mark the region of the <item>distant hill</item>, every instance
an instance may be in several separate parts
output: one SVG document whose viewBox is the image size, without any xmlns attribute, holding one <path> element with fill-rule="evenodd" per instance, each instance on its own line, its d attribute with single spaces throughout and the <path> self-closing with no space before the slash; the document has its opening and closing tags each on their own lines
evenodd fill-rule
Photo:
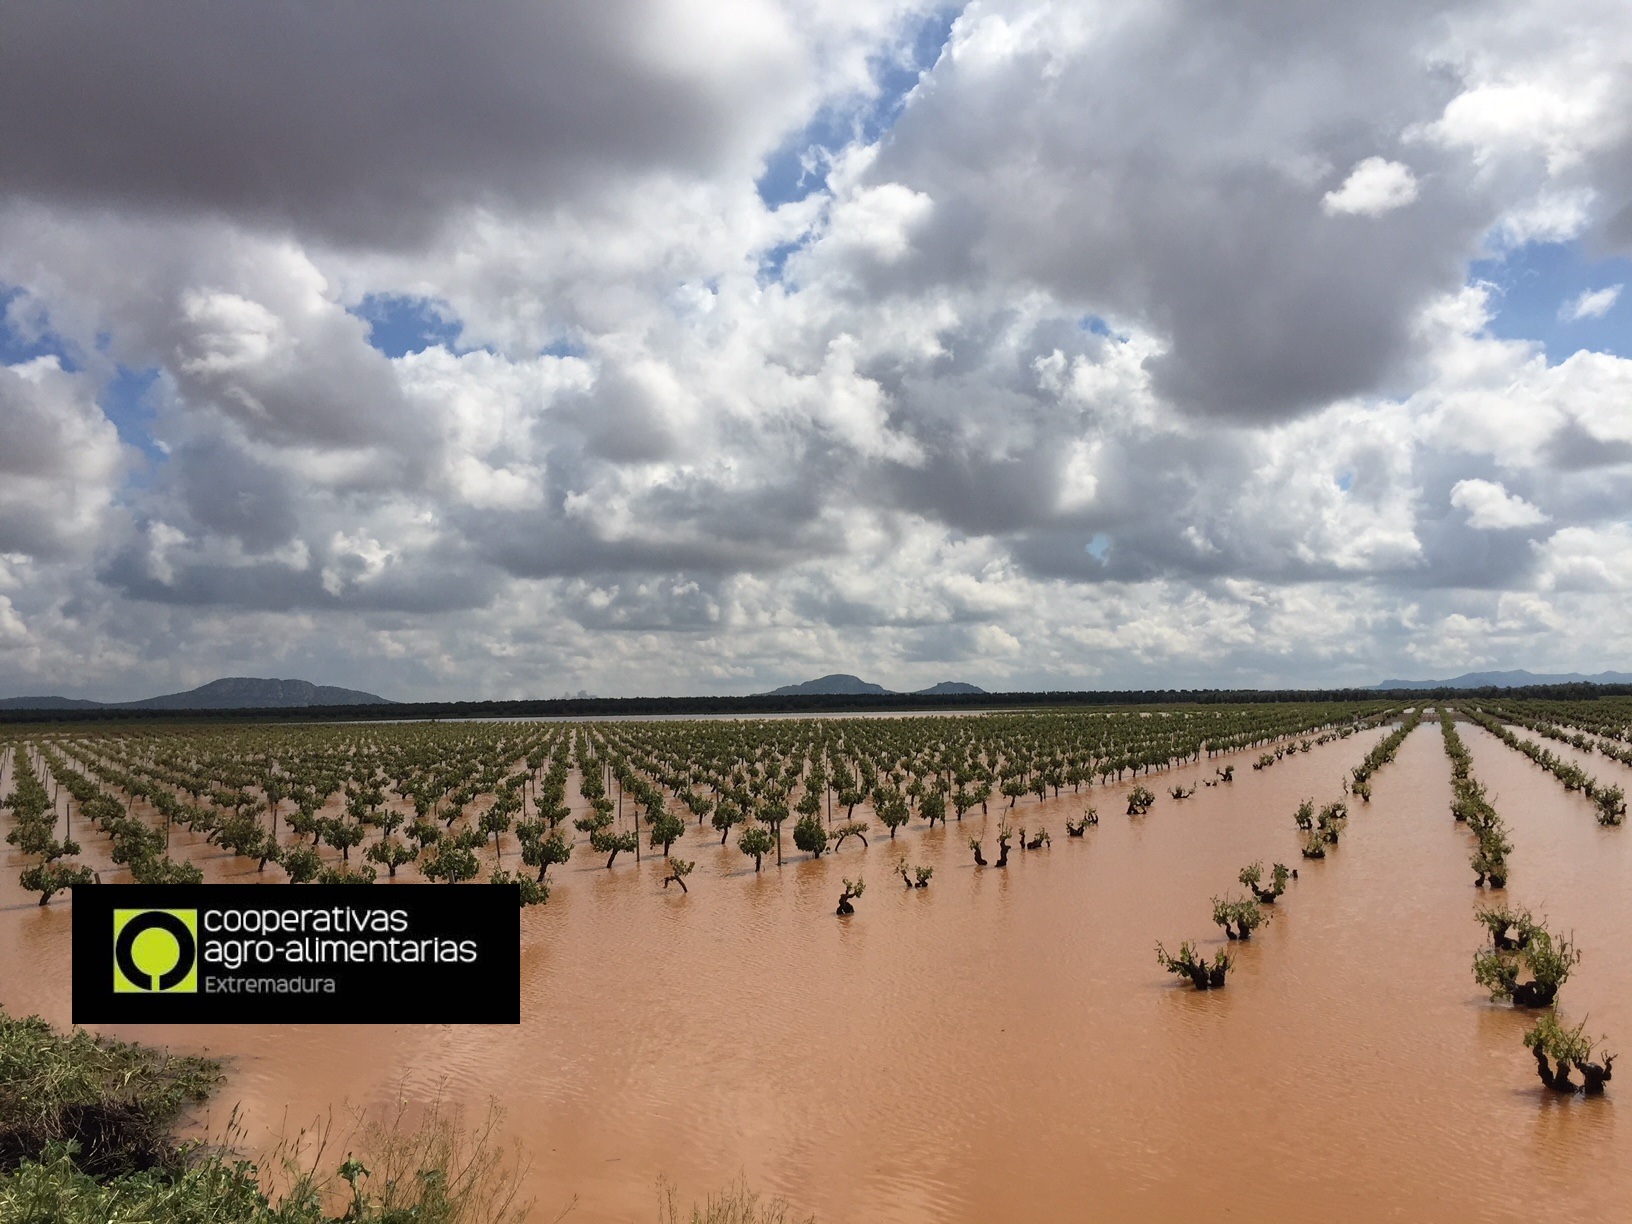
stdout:
<svg viewBox="0 0 1632 1224">
<path fill-rule="evenodd" d="M 765 695 L 772 696 L 833 695 L 895 695 L 893 691 L 848 674 L 831 674 L 818 679 L 775 689 Z M 931 687 L 913 692 L 907 696 L 974 695 L 984 694 L 985 690 L 965 682 L 943 681 Z"/>
<path fill-rule="evenodd" d="M 118 703 L 117 708 L 174 710 L 260 708 L 282 708 L 329 705 L 390 704 L 386 699 L 371 693 L 324 685 L 315 685 L 307 681 L 233 677 L 215 680 L 192 690 L 125 703 Z"/>
<path fill-rule="evenodd" d="M 1579 683 L 1610 684 L 1632 684 L 1632 674 L 1607 671 L 1591 676 L 1578 673 L 1558 674 L 1535 674 L 1525 670 L 1468 673 L 1450 680 L 1410 680 L 1390 679 L 1372 687 L 1379 689 L 1414 689 L 1503 687 L 1514 688 L 1531 686 Z"/>
<path fill-rule="evenodd" d="M 16 710 L 96 709 L 203 710 L 292 708 L 316 706 L 390 704 L 388 700 L 371 693 L 297 680 L 234 677 L 215 680 L 192 690 L 128 702 L 108 703 L 48 696 L 0 699 L 0 709 Z"/>
<path fill-rule="evenodd" d="M 775 696 L 818 695 L 883 695 L 891 692 L 881 686 L 864 681 L 854 675 L 842 674 L 831 674 L 826 676 L 799 684 L 785 686 L 772 690 L 768 695 Z"/>
<path fill-rule="evenodd" d="M 87 700 L 65 698 L 57 696 L 26 696 L 0 699 L 0 710 L 57 710 L 98 708 L 100 703 Z"/>
</svg>

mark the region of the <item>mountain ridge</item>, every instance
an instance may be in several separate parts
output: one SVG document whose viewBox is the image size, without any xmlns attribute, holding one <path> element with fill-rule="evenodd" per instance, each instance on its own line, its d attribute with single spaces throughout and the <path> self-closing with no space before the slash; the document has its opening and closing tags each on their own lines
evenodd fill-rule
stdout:
<svg viewBox="0 0 1632 1224">
<path fill-rule="evenodd" d="M 774 696 L 818 695 L 887 695 L 890 691 L 876 684 L 864 681 L 853 675 L 842 673 L 833 673 L 816 679 L 774 689 L 765 695 Z"/>
<path fill-rule="evenodd" d="M 1591 676 L 1579 673 L 1539 674 L 1520 669 L 1506 671 L 1472 672 L 1447 680 L 1409 680 L 1391 679 L 1369 687 L 1377 690 L 1453 688 L 1518 688 L 1530 686 L 1581 683 L 1604 684 L 1632 684 L 1632 674 L 1606 671 Z"/>
<path fill-rule="evenodd" d="M 953 694 L 984 694 L 985 690 L 974 685 L 958 681 L 942 681 L 930 687 L 902 695 L 848 673 L 833 673 L 802 683 L 782 686 L 763 695 L 768 696 L 839 695 L 886 695 L 935 696 Z"/>
<path fill-rule="evenodd" d="M 31 710 L 57 710 L 101 708 L 101 703 L 84 699 L 74 699 L 57 696 L 25 696 L 0 699 L 0 709 Z"/>
<path fill-rule="evenodd" d="M 97 709 L 120 710 L 204 710 L 298 708 L 333 705 L 392 704 L 389 700 L 372 693 L 304 681 L 250 677 L 223 677 L 190 690 L 125 702 L 101 702 L 52 696 L 29 696 L 0 699 L 0 710 L 82 710 Z"/>
</svg>

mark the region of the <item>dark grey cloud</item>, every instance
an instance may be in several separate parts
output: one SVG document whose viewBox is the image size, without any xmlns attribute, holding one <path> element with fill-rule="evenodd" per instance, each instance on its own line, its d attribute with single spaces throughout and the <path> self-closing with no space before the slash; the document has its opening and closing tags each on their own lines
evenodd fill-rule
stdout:
<svg viewBox="0 0 1632 1224">
<path fill-rule="evenodd" d="M 902 659 L 908 662 L 978 664 L 982 654 L 981 644 L 971 626 L 966 624 L 946 624 L 922 627 L 911 634 L 902 648 Z"/>
<path fill-rule="evenodd" d="M 660 171 L 704 176 L 743 152 L 743 108 L 765 109 L 767 84 L 794 67 L 799 52 L 762 10 L 748 12 L 725 39 L 715 20 L 699 23 L 659 0 L 508 0 L 471 7 L 382 2 L 225 4 L 188 0 L 151 6 L 69 2 L 8 4 L 0 20 L 0 192 L 46 200 L 72 200 L 123 209 L 234 214 L 359 243 L 390 243 L 415 237 L 463 205 L 531 206 L 575 195 L 613 176 Z"/>
<path fill-rule="evenodd" d="M 192 608 L 271 612 L 315 611 L 438 613 L 488 607 L 501 585 L 501 574 L 469 558 L 457 545 L 435 547 L 371 573 L 354 559 L 344 555 L 325 557 L 321 551 L 307 566 L 298 568 L 275 560 L 233 564 L 212 558 L 206 550 L 186 544 L 164 555 L 161 573 L 146 540 L 127 546 L 110 556 L 98 573 L 98 579 L 133 600 Z"/>
<path fill-rule="evenodd" d="M 579 511 L 568 515 L 563 495 L 540 509 L 512 511 L 462 508 L 449 517 L 481 556 L 519 578 L 596 576 L 615 580 L 620 575 L 679 571 L 701 578 L 749 572 L 769 573 L 843 551 L 843 542 L 820 517 L 830 492 L 802 473 L 798 479 L 746 488 L 725 487 L 703 479 L 681 479 L 631 499 L 636 521 L 632 532 L 614 522 L 611 506 L 598 510 L 593 495 Z"/>
<path fill-rule="evenodd" d="M 1593 435 L 1574 419 L 1564 423 L 1549 440 L 1546 447 L 1546 458 L 1550 466 L 1567 471 L 1584 471 L 1632 463 L 1632 441 L 1608 440 Z"/>
<path fill-rule="evenodd" d="M 674 413 L 649 386 L 645 385 L 622 368 L 610 362 L 605 365 L 591 390 L 565 397 L 552 409 L 550 425 L 567 424 L 584 436 L 586 448 L 594 455 L 615 463 L 653 462 L 673 457 L 677 447 L 671 423 Z"/>
<path fill-rule="evenodd" d="M 1443 589 L 1460 588 L 1484 591 L 1521 590 L 1529 588 L 1539 565 L 1531 542 L 1538 533 L 1521 532 L 1470 531 L 1458 521 L 1461 514 L 1427 517 L 1418 522 L 1417 534 L 1423 545 L 1423 564 L 1389 576 L 1392 584 L 1403 589 Z"/>
<path fill-rule="evenodd" d="M 720 579 L 691 570 L 667 574 L 646 570 L 599 574 L 594 583 L 575 582 L 564 585 L 558 601 L 561 611 L 586 630 L 628 633 L 667 633 L 704 631 L 721 625 L 721 604 L 727 599 Z"/>
<path fill-rule="evenodd" d="M 1494 212 L 1463 164 L 1428 146 L 1402 146 L 1405 129 L 1437 118 L 1459 87 L 1453 76 L 1424 70 L 1420 48 L 1453 5 L 1396 4 L 1345 14 L 1315 3 L 1239 6 L 1157 4 L 1129 13 L 1068 51 L 1018 25 L 1019 51 L 986 50 L 979 20 L 970 20 L 966 48 L 944 58 L 883 145 L 868 182 L 898 182 L 929 195 L 948 220 L 927 225 L 899 276 L 909 285 L 928 264 L 942 277 L 1046 287 L 1068 303 L 1146 326 L 1171 339 L 1171 350 L 1150 362 L 1159 392 L 1190 412 L 1244 421 L 1280 420 L 1348 395 L 1388 389 L 1408 372 L 1415 312 L 1434 295 L 1455 287 Z M 1414 169 L 1421 189 L 1415 202 L 1382 215 L 1328 215 L 1320 204 L 1358 162 L 1374 155 L 1401 159 Z"/>
<path fill-rule="evenodd" d="M 175 454 L 169 469 L 180 474 L 183 500 L 195 522 L 206 529 L 239 540 L 251 553 L 262 553 L 290 542 L 299 527 L 288 481 L 279 473 L 217 437 L 184 448 Z"/>
<path fill-rule="evenodd" d="M 1001 456 L 979 456 L 965 452 L 933 454 L 921 467 L 899 466 L 889 474 L 901 506 L 932 515 L 957 531 L 978 535 L 1003 534 L 1054 516 L 1059 452 L 1041 441 L 1020 453 Z"/>
</svg>

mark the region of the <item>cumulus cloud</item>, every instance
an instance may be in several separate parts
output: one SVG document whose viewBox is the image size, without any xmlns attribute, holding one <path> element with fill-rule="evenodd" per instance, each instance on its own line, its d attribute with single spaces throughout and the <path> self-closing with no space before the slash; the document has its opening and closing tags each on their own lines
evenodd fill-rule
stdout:
<svg viewBox="0 0 1632 1224">
<path fill-rule="evenodd" d="M 0 101 L 39 120 L 0 135 L 0 409 L 0 688 L 128 696 L 229 672 L 301 672 L 405 697 L 752 690 L 842 667 L 906 689 L 957 675 L 988 685 L 1346 682 L 1465 660 L 1630 666 L 1614 636 L 1591 631 L 1618 597 L 1632 453 L 1632 360 L 1497 336 L 1490 290 L 1470 282 L 1470 263 L 1540 239 L 1605 251 L 1632 240 L 1631 24 L 1612 2 L 1343 6 L 973 0 L 964 5 L 621 0 L 611 4 L 503 4 L 456 18 L 380 4 L 322 11 L 185 4 L 139 19 L 63 3 L 0 16 Z M 428 303 L 437 325 L 388 353 L 371 344 L 380 303 Z M 1565 303 L 1565 321 L 1605 317 L 1619 286 Z M 775 166 L 802 162 L 799 190 L 780 194 Z M 135 374 L 150 388 L 137 406 L 118 389 Z"/>
<path fill-rule="evenodd" d="M 1545 589 L 1608 592 L 1624 592 L 1632 587 L 1632 532 L 1624 522 L 1600 527 L 1568 527 L 1557 532 L 1541 549 L 1542 583 Z"/>
<path fill-rule="evenodd" d="M 978 286 L 992 293 L 1046 291 L 1059 302 L 1146 332 L 1162 343 L 1148 362 L 1159 394 L 1193 416 L 1248 422 L 1283 420 L 1347 396 L 1389 388 L 1415 357 L 1409 320 L 1424 303 L 1463 275 L 1463 257 L 1488 222 L 1483 190 L 1464 176 L 1365 226 L 1334 225 L 1318 204 L 1336 169 L 1405 139 L 1413 119 L 1436 116 L 1447 101 L 1445 83 L 1427 72 L 1413 41 L 1430 37 L 1434 15 L 1414 5 L 1344 15 L 1302 8 L 1270 19 L 1266 8 L 1241 19 L 1208 4 L 1170 3 L 1140 7 L 981 3 L 963 11 L 944 55 L 861 179 L 867 186 L 891 181 L 929 196 L 935 210 L 892 280 Z M 1246 86 L 1245 64 L 1276 64 L 1262 86 Z M 1446 162 L 1440 149 L 1412 153 L 1426 171 Z M 1177 46 L 1207 50 L 1175 56 Z"/>
<path fill-rule="evenodd" d="M 109 525 L 125 459 L 116 429 L 96 405 L 91 380 L 65 372 L 57 358 L 46 356 L 12 366 L 0 366 L 0 552 L 51 558 L 86 556 Z"/>
<path fill-rule="evenodd" d="M 1547 516 L 1536 507 L 1522 498 L 1507 492 L 1501 484 L 1479 479 L 1467 479 L 1458 482 L 1451 490 L 1450 501 L 1453 506 L 1466 512 L 1469 525 L 1480 530 L 1499 530 L 1535 526 L 1547 521 Z"/>
<path fill-rule="evenodd" d="M 1322 197 L 1322 208 L 1329 215 L 1349 214 L 1375 217 L 1405 206 L 1416 200 L 1418 193 L 1417 181 L 1409 166 L 1379 157 L 1370 157 L 1358 163 L 1339 187 Z"/>
</svg>

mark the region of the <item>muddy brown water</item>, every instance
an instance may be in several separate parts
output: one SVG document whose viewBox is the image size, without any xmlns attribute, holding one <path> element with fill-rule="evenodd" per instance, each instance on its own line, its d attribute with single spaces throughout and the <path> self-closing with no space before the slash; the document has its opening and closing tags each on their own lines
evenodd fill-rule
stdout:
<svg viewBox="0 0 1632 1224">
<path fill-rule="evenodd" d="M 558 876 L 550 904 L 523 914 L 523 1025 L 516 1027 L 130 1027 L 117 1035 L 229 1056 L 229 1084 L 200 1127 L 218 1128 L 230 1106 L 241 1105 L 255 1144 L 337 1106 L 447 1093 L 476 1106 L 493 1096 L 533 1158 L 528 1187 L 546 1220 L 576 1197 L 569 1221 L 652 1220 L 659 1174 L 697 1199 L 739 1175 L 825 1221 L 1158 1220 L 1606 1220 L 1624 1218 L 1632 1198 L 1632 1131 L 1618 1126 L 1619 1082 L 1599 1101 L 1547 1096 L 1519 1039 L 1528 1017 L 1486 1002 L 1468 968 L 1479 941 L 1467 835 L 1449 819 L 1449 769 L 1435 724 L 1411 734 L 1325 863 L 1300 862 L 1291 812 L 1301 798 L 1337 799 L 1343 775 L 1383 733 L 1365 733 L 1254 772 L 1237 756 L 1237 781 L 1175 803 L 1165 787 L 1211 775 L 1209 762 L 1154 776 L 1158 804 L 1144 819 L 1122 815 L 1127 784 L 1015 807 L 1012 822 L 1051 830 L 1049 850 L 1013 854 L 1007 870 L 974 868 L 966 837 L 983 832 L 990 858 L 1000 807 L 928 833 L 921 827 L 764 872 L 694 828 L 676 850 L 699 861 L 689 896 L 660 890 L 661 860 L 604 868 L 583 850 Z M 1509 896 L 1575 933 L 1585 956 L 1561 996 L 1565 1010 L 1632 1049 L 1632 829 L 1599 829 L 1586 802 L 1476 726 L 1460 728 L 1514 842 Z M 1161 972 L 1152 955 L 1156 939 L 1221 946 L 1209 909 L 1247 861 L 1279 859 L 1301 869 L 1270 924 L 1243 947 L 1226 991 L 1201 995 Z M 67 905 L 41 910 L 21 897 L 11 856 L 0 879 L 0 1003 L 67 1022 Z M 936 868 L 931 888 L 909 891 L 892 872 L 899 859 Z M 868 880 L 853 918 L 833 916 L 842 876 Z M 1102 821 L 1078 841 L 1062 825 L 1091 801 Z"/>
</svg>

